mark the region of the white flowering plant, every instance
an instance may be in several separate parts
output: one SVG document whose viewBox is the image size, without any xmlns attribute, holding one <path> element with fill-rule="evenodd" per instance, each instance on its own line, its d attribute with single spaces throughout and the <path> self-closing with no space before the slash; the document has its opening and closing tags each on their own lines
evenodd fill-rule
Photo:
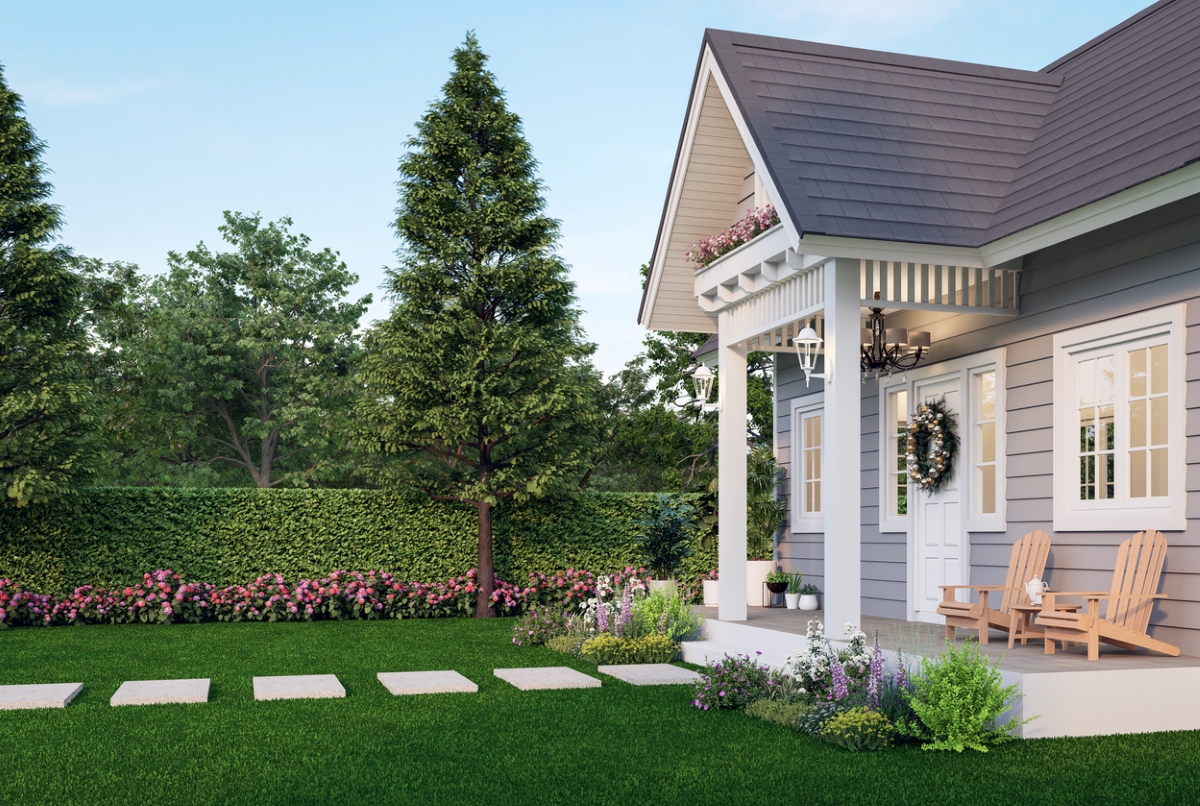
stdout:
<svg viewBox="0 0 1200 806">
<path fill-rule="evenodd" d="M 871 652 L 867 647 L 865 633 L 849 622 L 845 626 L 845 634 L 850 637 L 849 647 L 835 650 L 824 632 L 824 625 L 818 620 L 809 620 L 806 635 L 809 644 L 806 649 L 787 657 L 786 667 L 803 688 L 814 696 L 817 701 L 839 699 L 866 690 L 870 674 Z"/>
</svg>

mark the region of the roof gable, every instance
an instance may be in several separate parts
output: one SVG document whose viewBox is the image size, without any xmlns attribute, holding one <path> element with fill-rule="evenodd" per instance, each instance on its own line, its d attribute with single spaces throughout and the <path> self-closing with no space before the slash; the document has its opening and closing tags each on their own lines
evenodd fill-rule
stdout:
<svg viewBox="0 0 1200 806">
<path fill-rule="evenodd" d="M 846 237 L 960 246 L 978 246 L 1063 79 L 1039 73 L 709 29 L 705 38 L 722 70 L 786 206 L 801 232 Z"/>
</svg>

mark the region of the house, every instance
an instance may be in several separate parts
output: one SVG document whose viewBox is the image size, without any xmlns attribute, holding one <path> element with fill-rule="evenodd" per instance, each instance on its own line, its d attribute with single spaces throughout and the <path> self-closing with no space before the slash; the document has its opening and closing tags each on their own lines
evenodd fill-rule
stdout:
<svg viewBox="0 0 1200 806">
<path fill-rule="evenodd" d="M 1158 528 L 1170 544 L 1150 635 L 1200 657 L 1200 2 L 1162 0 L 1036 72 L 716 30 L 705 33 L 639 315 L 647 329 L 716 333 L 720 388 L 720 620 L 746 620 L 745 539 L 745 360 L 749 350 L 776 352 L 776 449 L 789 478 L 789 521 L 776 558 L 785 570 L 798 568 L 821 587 L 826 624 L 861 623 L 864 616 L 934 621 L 940 584 L 1003 584 L 1012 543 L 1035 528 L 1053 535 L 1048 581 L 1057 590 L 1108 590 L 1118 545 L 1135 531 Z M 956 417 L 960 447 L 947 482 L 930 494 L 909 483 L 905 429 L 916 408 L 938 400 Z M 691 246 L 770 203 L 780 223 L 702 268 L 687 260 Z M 864 323 L 874 310 L 882 344 L 903 343 L 896 356 L 923 354 L 912 368 L 863 372 Z M 802 371 L 793 338 L 810 326 L 822 337 L 811 372 Z"/>
</svg>

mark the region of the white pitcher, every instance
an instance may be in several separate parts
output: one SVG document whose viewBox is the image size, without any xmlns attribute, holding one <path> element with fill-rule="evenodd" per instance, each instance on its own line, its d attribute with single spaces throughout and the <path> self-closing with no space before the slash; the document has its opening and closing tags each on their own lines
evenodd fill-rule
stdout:
<svg viewBox="0 0 1200 806">
<path fill-rule="evenodd" d="M 1026 590 L 1032 605 L 1040 605 L 1042 594 L 1048 590 L 1046 583 L 1035 577 L 1026 584 Z"/>
</svg>

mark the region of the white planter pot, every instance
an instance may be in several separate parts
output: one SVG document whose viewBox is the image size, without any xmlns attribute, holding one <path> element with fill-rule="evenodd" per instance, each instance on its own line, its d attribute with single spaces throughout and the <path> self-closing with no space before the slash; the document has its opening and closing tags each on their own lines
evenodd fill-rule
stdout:
<svg viewBox="0 0 1200 806">
<path fill-rule="evenodd" d="M 747 584 L 746 601 L 748 606 L 765 606 L 769 604 L 771 595 L 764 586 L 768 574 L 775 569 L 775 562 L 771 560 L 748 560 L 747 565 Z"/>
<path fill-rule="evenodd" d="M 649 589 L 651 593 L 660 591 L 667 597 L 676 596 L 678 583 L 674 580 L 649 580 Z"/>
<path fill-rule="evenodd" d="M 798 609 L 801 596 L 799 593 L 789 593 L 785 593 L 786 609 Z"/>
<path fill-rule="evenodd" d="M 801 595 L 799 602 L 799 610 L 815 610 L 819 609 L 818 599 L 817 595 Z"/>
<path fill-rule="evenodd" d="M 703 594 L 703 604 L 706 606 L 717 606 L 719 602 L 718 598 L 719 584 L 718 580 L 702 580 Z"/>
</svg>

